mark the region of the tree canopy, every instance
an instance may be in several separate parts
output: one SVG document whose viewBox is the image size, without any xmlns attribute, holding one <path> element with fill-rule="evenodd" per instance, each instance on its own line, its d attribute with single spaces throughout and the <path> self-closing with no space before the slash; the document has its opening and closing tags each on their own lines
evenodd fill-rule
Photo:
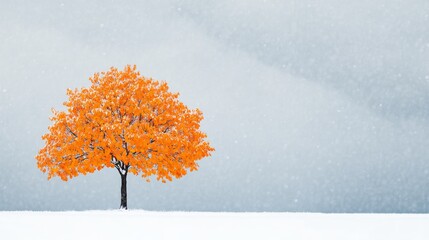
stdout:
<svg viewBox="0 0 429 240">
<path fill-rule="evenodd" d="M 38 168 L 47 173 L 49 178 L 57 176 L 65 181 L 80 174 L 87 174 L 106 167 L 111 168 L 115 167 L 121 175 L 127 172 L 142 176 L 149 181 L 149 176 L 156 176 L 157 180 L 164 182 L 173 178 L 179 178 L 191 171 L 199 169 L 197 161 L 210 155 L 214 150 L 206 140 L 206 134 L 199 129 L 203 115 L 199 109 L 191 110 L 178 99 L 179 93 L 170 93 L 167 83 L 144 77 L 136 70 L 136 66 L 127 65 L 122 72 L 113 66 L 108 72 L 95 73 L 90 79 L 91 87 L 72 90 L 68 89 L 67 94 L 69 98 L 64 104 L 66 111 L 59 111 L 53 110 L 52 125 L 48 128 L 48 132 L 41 138 L 45 141 L 45 145 L 36 156 Z"/>
</svg>

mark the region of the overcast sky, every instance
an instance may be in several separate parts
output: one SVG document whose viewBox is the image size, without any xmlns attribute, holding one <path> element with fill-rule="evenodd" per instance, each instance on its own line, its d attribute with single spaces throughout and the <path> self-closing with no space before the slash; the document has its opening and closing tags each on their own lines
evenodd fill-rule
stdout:
<svg viewBox="0 0 429 240">
<path fill-rule="evenodd" d="M 120 206 L 120 175 L 113 169 L 104 169 L 100 172 L 63 182 L 58 179 L 49 180 L 37 169 L 34 157 L 43 145 L 41 137 L 47 130 L 51 107 L 62 109 L 61 104 L 66 100 L 65 89 L 89 86 L 88 76 L 113 66 L 122 68 L 127 64 L 136 64 L 143 75 L 168 82 L 172 90 L 180 92 L 182 101 L 192 108 L 200 108 L 204 114 L 203 128 L 216 151 L 212 157 L 200 161 L 200 170 L 170 183 L 146 182 L 139 177 L 130 176 L 128 187 L 128 208 L 154 210 L 260 211 L 381 212 L 429 212 L 429 0 L 371 0 L 351 1 L 333 0 L 259 1 L 253 0 L 233 1 L 3 1 L 0 5 L 0 210 L 59 210 L 114 209 Z"/>
</svg>

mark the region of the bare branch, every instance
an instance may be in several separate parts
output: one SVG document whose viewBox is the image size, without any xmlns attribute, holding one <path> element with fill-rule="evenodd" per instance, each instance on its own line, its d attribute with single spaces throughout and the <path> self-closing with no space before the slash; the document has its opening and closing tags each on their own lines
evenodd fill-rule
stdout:
<svg viewBox="0 0 429 240">
<path fill-rule="evenodd" d="M 77 138 L 78 137 L 77 134 L 76 134 L 67 126 L 66 125 L 66 130 L 71 134 Z"/>
</svg>

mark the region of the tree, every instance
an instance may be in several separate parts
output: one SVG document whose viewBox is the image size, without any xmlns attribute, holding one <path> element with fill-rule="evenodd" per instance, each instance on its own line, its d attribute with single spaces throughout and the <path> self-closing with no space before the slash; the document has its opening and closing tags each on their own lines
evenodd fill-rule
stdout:
<svg viewBox="0 0 429 240">
<path fill-rule="evenodd" d="M 206 134 L 199 130 L 203 115 L 199 109 L 191 110 L 178 100 L 179 93 L 170 93 L 166 82 L 161 82 L 141 76 L 134 66 L 127 65 L 122 72 L 113 67 L 107 72 L 96 73 L 89 79 L 92 84 L 89 88 L 66 90 L 69 100 L 63 104 L 67 111 L 60 111 L 52 110 L 54 115 L 50 119 L 53 123 L 48 129 L 48 133 L 42 136 L 45 144 L 36 157 L 38 167 L 43 173 L 48 172 L 48 179 L 57 176 L 65 181 L 80 174 L 92 173 L 105 167 L 110 168 L 116 168 L 121 177 L 121 201 L 120 208 L 127 209 L 127 198 L 126 181 L 128 173 L 141 176 L 150 182 L 150 176 L 156 176 L 157 180 L 164 182 L 184 176 L 189 171 L 193 171 L 199 169 L 197 161 L 210 155 L 214 150 L 206 140 Z"/>
</svg>

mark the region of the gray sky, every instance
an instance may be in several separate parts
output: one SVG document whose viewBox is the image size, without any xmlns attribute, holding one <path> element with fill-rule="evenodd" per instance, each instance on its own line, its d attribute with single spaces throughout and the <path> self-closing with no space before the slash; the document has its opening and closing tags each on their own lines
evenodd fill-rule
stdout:
<svg viewBox="0 0 429 240">
<path fill-rule="evenodd" d="M 40 136 L 47 131 L 51 107 L 61 108 L 66 89 L 89 85 L 88 76 L 113 66 L 120 68 L 127 64 L 136 64 L 143 75 L 167 81 L 173 90 L 181 93 L 181 100 L 190 107 L 202 109 L 205 117 L 203 127 L 216 151 L 212 157 L 201 161 L 200 170 L 168 184 L 147 183 L 138 177 L 129 176 L 129 207 L 153 210 L 373 212 L 429 212 L 429 54 L 429 2 L 424 0 L 381 0 L 343 1 L 337 0 L 255 1 L 84 1 L 77 1 L 1 1 L 0 6 L 0 121 L 0 210 L 51 210 L 114 209 L 119 207 L 120 177 L 113 168 L 65 182 L 55 179 L 50 181 L 37 169 L 34 157 L 43 144 Z"/>
</svg>

